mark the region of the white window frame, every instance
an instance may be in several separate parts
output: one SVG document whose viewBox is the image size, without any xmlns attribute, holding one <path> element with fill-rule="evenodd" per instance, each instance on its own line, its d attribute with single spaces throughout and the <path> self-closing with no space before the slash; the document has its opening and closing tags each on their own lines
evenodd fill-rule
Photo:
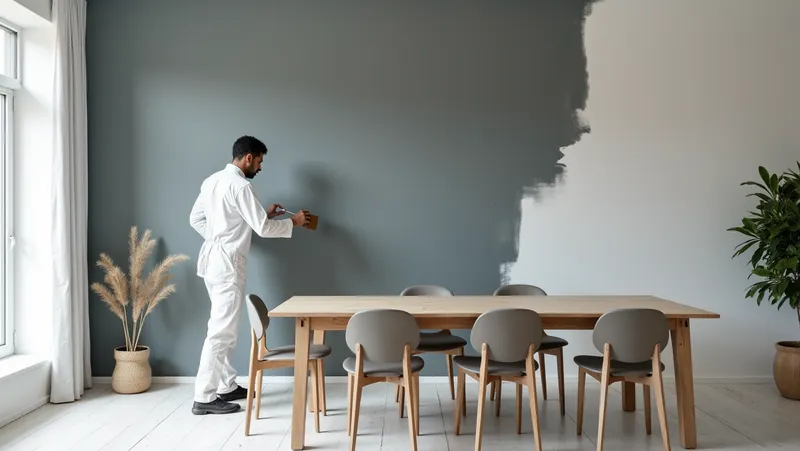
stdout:
<svg viewBox="0 0 800 451">
<path fill-rule="evenodd" d="M 14 133 L 15 91 L 21 88 L 20 80 L 21 76 L 21 28 L 12 23 L 0 18 L 0 25 L 16 34 L 14 54 L 15 71 L 12 77 L 0 74 L 0 92 L 6 98 L 4 115 L 5 121 L 0 127 L 5 127 L 3 147 L 4 152 L 0 157 L 0 169 L 4 176 L 3 194 L 0 198 L 2 209 L 0 209 L 0 231 L 2 235 L 3 247 L 0 251 L 2 269 L 0 273 L 3 283 L 4 290 L 0 294 L 3 298 L 0 302 L 0 319 L 4 324 L 4 336 L 0 342 L 0 359 L 14 354 L 15 350 L 14 275 L 14 184 L 13 175 L 15 146 Z"/>
</svg>

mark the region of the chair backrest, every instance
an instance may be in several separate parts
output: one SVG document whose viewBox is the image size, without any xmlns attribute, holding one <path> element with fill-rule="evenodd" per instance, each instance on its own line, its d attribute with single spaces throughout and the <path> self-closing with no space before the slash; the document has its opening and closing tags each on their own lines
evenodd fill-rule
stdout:
<svg viewBox="0 0 800 451">
<path fill-rule="evenodd" d="M 523 360 L 527 357 L 529 347 L 532 343 L 535 351 L 539 348 L 543 335 L 543 331 L 541 319 L 538 313 L 529 309 L 510 308 L 512 309 L 497 309 L 488 311 L 479 316 L 473 326 L 470 338 L 471 344 L 476 351 L 481 352 L 483 343 L 487 344 L 488 350 L 488 358 L 498 362 L 517 362 Z"/>
<path fill-rule="evenodd" d="M 547 294 L 544 290 L 537 286 L 525 284 L 507 284 L 509 285 L 504 285 L 495 290 L 494 295 L 498 296 L 525 295 L 529 296 L 538 295 L 546 296 Z"/>
<path fill-rule="evenodd" d="M 659 343 L 661 353 L 669 342 L 669 326 L 665 314 L 659 310 L 642 308 L 629 308 L 612 310 L 605 313 L 597 320 L 593 333 L 593 343 L 596 349 L 602 353 L 607 342 L 611 347 L 611 358 L 620 362 L 631 363 L 643 362 L 652 358 L 655 345 Z"/>
<path fill-rule="evenodd" d="M 409 344 L 413 353 L 419 344 L 420 338 L 420 330 L 415 318 L 406 311 L 391 309 L 372 309 L 358 312 L 351 317 L 346 327 L 345 336 L 347 345 L 352 352 L 356 352 L 356 345 L 361 344 L 363 359 L 375 362 L 399 362 L 403 360 L 405 345 Z"/>
<path fill-rule="evenodd" d="M 258 296 L 254 294 L 250 294 L 246 296 L 247 312 L 251 327 L 256 336 L 257 339 L 261 339 L 269 325 L 270 320 L 268 314 L 268 309 L 262 299 Z"/>
<path fill-rule="evenodd" d="M 401 293 L 400 296 L 454 296 L 453 292 L 448 289 L 447 288 L 435 285 L 416 285 L 405 288 Z"/>
</svg>

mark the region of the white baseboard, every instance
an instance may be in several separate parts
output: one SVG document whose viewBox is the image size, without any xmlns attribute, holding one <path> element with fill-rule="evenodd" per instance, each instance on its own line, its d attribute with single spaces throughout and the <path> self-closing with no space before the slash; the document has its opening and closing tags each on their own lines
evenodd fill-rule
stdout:
<svg viewBox="0 0 800 451">
<path fill-rule="evenodd" d="M 695 384 L 705 384 L 709 385 L 720 384 L 771 384 L 775 382 L 772 376 L 763 376 L 759 377 L 698 377 L 694 379 Z M 157 376 L 152 378 L 153 384 L 193 384 L 196 378 L 192 376 Z M 293 376 L 273 376 L 265 375 L 264 380 L 273 383 L 293 384 L 294 380 Z M 422 376 L 419 383 L 448 383 L 448 376 Z M 347 383 L 347 376 L 326 376 L 325 383 Z M 111 377 L 94 377 L 93 382 L 97 384 L 111 384 Z M 547 374 L 548 387 L 558 382 L 556 374 Z M 565 376 L 565 384 L 577 384 L 577 376 Z M 249 379 L 245 376 L 239 376 L 236 381 L 243 386 L 247 385 Z M 674 376 L 664 376 L 664 383 L 674 384 Z M 477 383 L 473 378 L 467 378 L 467 383 Z"/>
<path fill-rule="evenodd" d="M 12 413 L 3 418 L 0 418 L 0 428 L 14 421 L 43 406 L 49 402 L 50 396 L 45 396 L 40 398 L 34 402 L 22 408 L 16 410 Z"/>
</svg>

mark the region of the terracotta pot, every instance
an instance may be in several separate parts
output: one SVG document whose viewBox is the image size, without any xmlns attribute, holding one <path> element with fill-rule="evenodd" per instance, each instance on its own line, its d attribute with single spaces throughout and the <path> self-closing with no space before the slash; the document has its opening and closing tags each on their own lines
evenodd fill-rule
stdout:
<svg viewBox="0 0 800 451">
<path fill-rule="evenodd" d="M 125 345 L 114 349 L 114 355 L 116 363 L 112 376 L 112 388 L 115 392 L 125 394 L 132 394 L 144 392 L 149 389 L 151 385 L 152 373 L 149 362 L 150 350 L 148 346 L 138 346 L 135 351 L 126 351 Z"/>
<path fill-rule="evenodd" d="M 773 367 L 773 374 L 776 386 L 783 397 L 794 400 L 800 400 L 800 342 L 796 341 L 784 341 L 776 343 L 776 350 Z"/>
</svg>

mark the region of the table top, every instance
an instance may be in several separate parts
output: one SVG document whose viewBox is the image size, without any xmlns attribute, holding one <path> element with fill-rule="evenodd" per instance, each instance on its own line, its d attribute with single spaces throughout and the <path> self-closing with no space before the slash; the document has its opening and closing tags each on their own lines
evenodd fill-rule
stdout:
<svg viewBox="0 0 800 451">
<path fill-rule="evenodd" d="M 651 308 L 663 311 L 668 318 L 720 318 L 719 314 L 653 296 L 641 295 L 577 295 L 517 296 L 468 296 L 460 295 L 451 297 L 431 296 L 371 296 L 293 296 L 268 313 L 272 317 L 348 317 L 362 310 L 381 308 L 397 309 L 406 311 L 417 317 L 477 317 L 488 310 L 503 308 L 527 308 L 537 311 L 541 317 L 597 318 L 610 310 L 624 308 Z"/>
</svg>

